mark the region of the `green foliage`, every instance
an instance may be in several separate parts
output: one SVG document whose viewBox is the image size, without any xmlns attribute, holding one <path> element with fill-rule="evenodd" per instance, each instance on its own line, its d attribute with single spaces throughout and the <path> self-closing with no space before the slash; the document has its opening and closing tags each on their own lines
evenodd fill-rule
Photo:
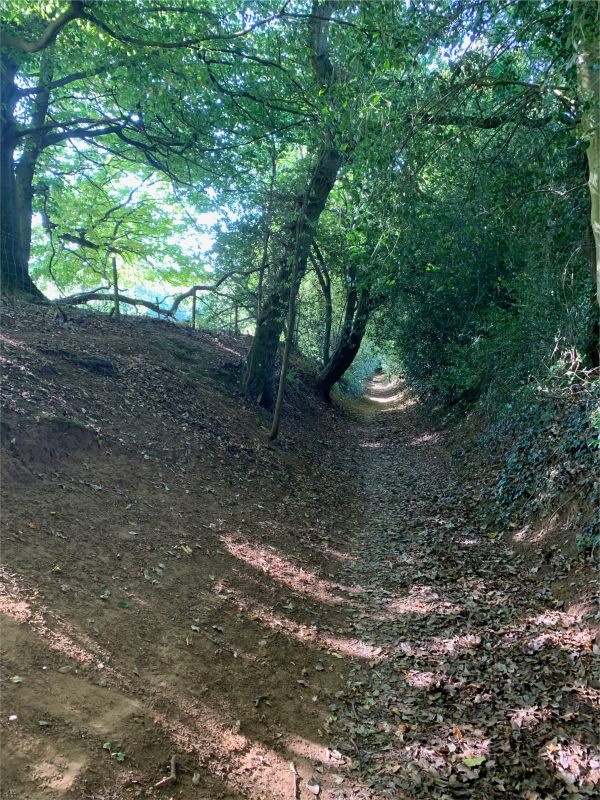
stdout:
<svg viewBox="0 0 600 800">
<path fill-rule="evenodd" d="M 42 224 L 34 232 L 31 269 L 32 276 L 47 286 L 53 281 L 60 290 L 68 291 L 74 287 L 86 289 L 112 280 L 112 256 L 117 257 L 120 288 L 152 283 L 188 286 L 199 272 L 196 255 L 191 247 L 181 243 L 191 236 L 189 228 L 168 186 L 148 170 L 123 172 L 124 161 L 111 156 L 91 163 L 79 154 L 74 154 L 68 159 L 60 159 L 60 177 L 56 160 L 50 166 L 45 179 L 38 182 L 34 207 L 38 210 Z"/>
<path fill-rule="evenodd" d="M 423 185 L 424 196 L 412 219 L 404 253 L 398 260 L 394 304 L 396 313 L 381 320 L 379 337 L 396 342 L 396 348 L 410 378 L 421 387 L 435 390 L 448 402 L 471 402 L 480 398 L 487 408 L 499 405 L 533 375 L 542 374 L 564 353 L 576 351 L 583 358 L 589 343 L 589 272 L 581 243 L 584 236 L 583 222 L 587 213 L 585 187 L 580 183 L 581 155 L 566 138 L 546 149 L 543 159 L 531 134 L 516 133 L 509 150 L 501 149 L 501 164 L 491 135 L 479 132 L 471 135 L 472 142 L 456 147 L 443 164 L 437 165 Z M 478 152 L 480 160 L 487 163 L 484 181 L 474 174 L 468 154 Z M 539 155 L 534 167 L 530 166 L 532 149 Z M 487 157 L 480 153 L 491 147 Z"/>
<path fill-rule="evenodd" d="M 382 369 L 382 359 L 379 351 L 369 340 L 364 341 L 358 354 L 349 370 L 347 371 L 339 383 L 339 390 L 342 394 L 352 398 L 358 398 L 363 394 L 364 390 L 365 382 L 377 372 Z"/>
<path fill-rule="evenodd" d="M 31 272 L 45 289 L 54 284 L 64 293 L 111 283 L 111 257 L 117 256 L 120 287 L 150 300 L 198 282 L 226 281 L 197 301 L 200 325 L 252 333 L 259 296 L 278 291 L 281 259 L 289 256 L 299 208 L 315 156 L 326 138 L 334 142 L 345 162 L 315 233 L 331 285 L 333 350 L 349 294 L 368 289 L 374 313 L 364 350 L 345 380 L 345 390 L 355 394 L 381 358 L 400 365 L 411 381 L 454 405 L 479 401 L 488 411 L 500 407 L 518 388 L 561 369 L 563 359 L 589 366 L 591 285 L 584 244 L 589 210 L 581 142 L 576 138 L 578 110 L 571 14 L 556 13 L 555 4 L 487 2 L 480 8 L 450 1 L 338 4 L 327 32 L 336 81 L 321 85 L 308 44 L 312 1 L 298 0 L 289 7 L 255 0 L 242 9 L 232 0 L 197 0 L 181 5 L 140 0 L 85 3 L 86 17 L 67 23 L 51 46 L 35 52 L 8 47 L 18 67 L 17 158 L 35 156 L 34 231 Z M 311 268 L 301 283 L 298 346 L 313 364 L 321 360 L 325 314 L 324 293 Z M 8 0 L 2 14 L 7 34 L 31 42 L 65 8 L 62 2 Z M 40 93 L 32 90 L 44 76 L 52 78 L 47 108 L 38 121 Z M 215 216 L 210 253 L 199 217 L 209 211 Z M 190 302 L 180 312 L 189 316 Z"/>
<path fill-rule="evenodd" d="M 558 514 L 566 504 L 576 509 L 577 517 L 571 521 L 581 532 L 578 545 L 583 551 L 599 546 L 599 491 L 597 467 L 600 450 L 600 382 L 589 387 L 569 369 L 554 370 L 554 376 L 547 387 L 532 386 L 518 397 L 518 405 L 509 404 L 503 410 L 498 422 L 486 433 L 481 442 L 486 450 L 502 450 L 509 445 L 501 475 L 491 493 L 491 523 L 514 528 L 526 520 L 554 512 Z"/>
</svg>

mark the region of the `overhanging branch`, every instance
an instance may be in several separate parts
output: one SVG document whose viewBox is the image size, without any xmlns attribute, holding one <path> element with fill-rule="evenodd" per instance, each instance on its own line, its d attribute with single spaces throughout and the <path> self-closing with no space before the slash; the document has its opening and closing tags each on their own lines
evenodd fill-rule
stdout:
<svg viewBox="0 0 600 800">
<path fill-rule="evenodd" d="M 3 32 L 2 34 L 3 46 L 24 52 L 31 53 L 39 52 L 49 46 L 54 40 L 62 29 L 71 21 L 75 19 L 83 19 L 85 15 L 83 0 L 72 0 L 68 8 L 61 14 L 49 23 L 39 39 L 33 42 L 31 42 L 16 36 L 12 36 Z"/>
</svg>

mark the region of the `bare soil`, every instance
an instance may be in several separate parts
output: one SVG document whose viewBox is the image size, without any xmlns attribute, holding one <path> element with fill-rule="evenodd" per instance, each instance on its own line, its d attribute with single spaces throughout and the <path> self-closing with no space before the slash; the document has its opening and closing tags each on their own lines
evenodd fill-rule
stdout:
<svg viewBox="0 0 600 800">
<path fill-rule="evenodd" d="M 599 650 L 590 566 L 553 554 L 549 569 L 536 570 L 534 551 L 520 552 L 513 532 L 489 531 L 481 523 L 478 487 L 458 482 L 442 435 L 401 385 L 373 382 L 369 398 L 341 409 L 320 404 L 301 383 L 291 388 L 280 441 L 267 443 L 268 416 L 247 406 L 238 388 L 246 342 L 142 318 L 114 321 L 102 315 L 73 311 L 66 322 L 43 309 L 23 306 L 4 310 L 3 337 L 1 652 L 2 656 L 2 797 L 13 800 L 162 797 L 202 800 L 306 800 L 310 798 L 525 797 L 597 796 L 600 762 L 594 706 L 600 696 L 592 666 Z M 176 756 L 176 781 L 156 788 Z M 572 602 L 563 595 L 572 569 L 577 569 Z"/>
</svg>

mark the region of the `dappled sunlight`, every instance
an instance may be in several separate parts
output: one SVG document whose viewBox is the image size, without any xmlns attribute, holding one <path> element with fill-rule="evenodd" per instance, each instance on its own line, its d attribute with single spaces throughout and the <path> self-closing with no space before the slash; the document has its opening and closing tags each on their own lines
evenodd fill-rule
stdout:
<svg viewBox="0 0 600 800">
<path fill-rule="evenodd" d="M 400 379 L 398 378 L 389 379 L 383 375 L 374 375 L 367 383 L 365 387 L 365 396 L 368 401 L 386 405 L 396 403 L 405 395 L 405 390 Z"/>
<path fill-rule="evenodd" d="M 435 652 L 439 647 L 438 651 L 452 655 L 463 652 L 478 649 L 481 645 L 482 641 L 481 636 L 474 634 L 467 634 L 446 638 L 441 638 L 435 637 L 431 639 L 429 644 L 430 652 Z"/>
<path fill-rule="evenodd" d="M 31 597 L 15 574 L 9 574 L 3 566 L 0 570 L 0 613 L 20 624 L 24 624 L 42 638 L 51 649 L 83 665 L 92 666 L 114 679 L 124 680 L 116 671 L 108 666 L 109 653 L 85 633 L 58 616 L 46 606 L 38 604 L 35 594 Z M 55 628 L 49 625 L 50 618 Z"/>
<path fill-rule="evenodd" d="M 275 747 L 259 740 L 247 730 L 249 721 L 246 716 L 236 719 L 225 709 L 219 710 L 190 696 L 189 691 L 182 691 L 176 686 L 163 687 L 160 699 L 152 703 L 148 710 L 155 725 L 167 733 L 176 751 L 192 754 L 199 768 L 208 771 L 223 783 L 228 789 L 242 792 L 244 797 L 261 797 L 265 800 L 287 800 L 297 796 L 295 779 L 296 761 L 321 765 L 321 781 L 326 780 L 327 768 L 338 769 L 346 762 L 341 754 L 320 743 L 294 733 L 284 721 L 284 729 L 277 735 L 278 743 Z M 163 710 L 165 702 L 171 707 L 168 713 Z M 294 772 L 290 767 L 290 756 L 293 760 Z M 223 769 L 223 760 L 227 763 L 227 768 Z"/>
<path fill-rule="evenodd" d="M 550 718 L 551 714 L 550 710 L 546 708 L 544 709 L 536 705 L 517 709 L 509 715 L 509 719 L 512 729 L 532 729 L 536 727 L 544 721 Z"/>
<path fill-rule="evenodd" d="M 587 651 L 591 653 L 597 632 L 590 626 L 583 625 L 576 615 L 566 612 L 548 611 L 538 615 L 534 615 L 526 619 L 521 628 L 526 635 L 524 640 L 532 651 L 536 651 L 548 648 L 559 648 L 575 655 L 583 651 Z M 529 630 L 531 626 L 535 626 L 533 630 Z"/>
<path fill-rule="evenodd" d="M 62 753 L 56 753 L 55 759 L 42 761 L 32 766 L 31 771 L 32 779 L 37 785 L 56 793 L 62 794 L 73 788 L 76 780 L 79 775 L 87 765 L 87 760 L 84 758 L 79 759 L 67 758 Z"/>
<path fill-rule="evenodd" d="M 430 432 L 425 432 L 416 437 L 409 442 L 409 446 L 419 446 L 427 444 L 438 444 L 440 439 L 439 434 L 435 434 Z"/>
<path fill-rule="evenodd" d="M 600 781 L 600 749 L 596 746 L 560 736 L 552 739 L 542 750 L 542 756 L 549 766 L 556 771 L 557 775 L 567 787 L 572 787 L 571 792 L 578 787 L 584 789 L 586 795 L 590 797 L 590 791 L 595 792 Z"/>
<path fill-rule="evenodd" d="M 242 792 L 244 797 L 261 797 L 265 800 L 287 800 L 296 796 L 296 783 L 295 776 L 290 767 L 290 752 L 298 758 L 304 758 L 324 764 L 336 762 L 328 762 L 326 748 L 313 742 L 294 736 L 289 738 L 284 734 L 280 745 L 286 752 L 279 752 L 244 732 L 244 720 L 229 720 L 221 713 L 181 695 L 175 695 L 176 713 L 165 713 L 153 707 L 149 710 L 155 725 L 163 730 L 172 741 L 175 751 L 193 754 L 199 769 L 207 771 L 220 781 L 230 790 Z M 228 767 L 223 767 L 224 759 Z"/>
<path fill-rule="evenodd" d="M 319 783 L 326 788 L 329 772 L 340 768 L 346 760 L 330 748 L 295 731 L 293 721 L 283 720 L 274 745 L 261 741 L 252 730 L 256 728 L 256 704 L 251 702 L 242 714 L 229 708 L 230 696 L 222 694 L 218 708 L 197 698 L 203 686 L 188 682 L 190 673 L 185 673 L 186 686 L 177 675 L 168 675 L 162 668 L 158 674 L 135 675 L 131 684 L 115 671 L 110 686 L 99 687 L 92 684 L 88 673 L 75 671 L 69 675 L 48 674 L 64 689 L 67 698 L 39 693 L 40 708 L 33 713 L 53 721 L 47 725 L 60 724 L 74 731 L 75 740 L 65 739 L 64 750 L 55 749 L 42 728 L 39 737 L 29 737 L 21 731 L 20 712 L 10 717 L 16 731 L 9 738 L 16 757 L 23 760 L 23 778 L 36 790 L 50 791 L 58 797 L 81 789 L 80 779 L 89 779 L 90 747 L 110 761 L 112 752 L 103 753 L 107 740 L 125 751 L 128 774 L 136 785 L 151 784 L 161 777 L 161 762 L 167 762 L 173 752 L 177 754 L 179 766 L 186 773 L 186 762 L 200 773 L 201 788 L 215 785 L 245 797 L 284 800 L 294 796 L 295 775 L 290 768 L 290 758 L 295 759 L 304 781 L 311 775 L 312 764 L 319 765 Z M 15 631 L 35 636 L 49 649 L 56 649 L 56 644 L 40 621 L 42 613 L 21 600 L 18 619 L 29 624 L 15 626 Z M 140 726 L 151 733 L 155 744 L 149 750 L 149 763 L 143 763 L 147 752 L 131 750 L 131 735 Z M 86 730 L 81 749 L 77 745 L 79 730 Z M 18 585 L 11 588 L 13 592 L 24 591 Z M 47 674 L 42 672 L 39 679 L 47 681 Z M 265 735 L 272 736 L 272 731 L 266 726 Z M 138 697 L 131 699 L 132 689 Z"/>
<path fill-rule="evenodd" d="M 227 551 L 236 558 L 254 568 L 261 571 L 276 581 L 299 593 L 306 595 L 316 601 L 329 605 L 338 605 L 347 603 L 348 599 L 336 593 L 340 590 L 349 593 L 357 591 L 319 577 L 313 573 L 306 570 L 301 566 L 292 562 L 273 546 L 256 544 L 246 540 L 244 541 L 230 534 L 221 534 L 220 538 Z"/>
<path fill-rule="evenodd" d="M 291 755 L 327 765 L 339 766 L 343 765 L 345 760 L 340 753 L 328 747 L 299 736 L 287 736 L 285 743 L 285 748 Z"/>
<path fill-rule="evenodd" d="M 478 775 L 472 772 L 473 767 L 469 764 L 470 758 L 482 763 L 489 756 L 490 748 L 490 740 L 485 738 L 483 730 L 473 731 L 467 731 L 455 725 L 452 729 L 442 728 L 433 739 L 425 744 L 421 742 L 414 742 L 405 746 L 402 754 L 405 768 L 410 772 L 418 770 L 440 772 L 449 772 L 453 766 L 459 774 L 466 774 L 471 772 L 473 779 Z"/>
<path fill-rule="evenodd" d="M 35 790 L 50 791 L 58 797 L 81 788 L 78 782 L 89 767 L 89 746 L 103 754 L 105 740 L 120 742 L 136 783 L 150 783 L 161 777 L 160 762 L 144 764 L 145 751 L 134 753 L 129 750 L 131 726 L 138 727 L 143 720 L 147 730 L 154 731 L 153 738 L 159 741 L 165 762 L 174 752 L 182 759 L 191 759 L 195 768 L 211 776 L 227 789 L 255 797 L 262 796 L 269 800 L 286 800 L 293 785 L 290 771 L 286 731 L 282 736 L 280 752 L 245 732 L 247 718 L 237 719 L 224 709 L 216 709 L 194 697 L 194 688 L 183 688 L 173 680 L 152 683 L 144 679 L 139 688 L 144 698 L 141 702 L 128 697 L 129 688 L 120 681 L 113 686 L 101 689 L 93 686 L 82 673 L 55 677 L 62 684 L 67 681 L 67 700 L 39 695 L 40 707 L 48 718 L 74 729 L 75 740 L 66 740 L 63 749 L 57 750 L 41 729 L 40 737 L 29 737 L 21 731 L 20 714 L 9 723 L 15 731 L 6 739 L 7 751 L 14 759 L 23 759 L 23 776 Z M 311 759 L 324 764 L 333 763 L 324 746 L 293 734 L 289 738 L 297 748 L 296 757 Z M 78 730 L 85 730 L 81 748 L 77 746 Z M 97 704 L 100 694 L 104 699 L 103 712 L 99 714 Z M 136 761 L 143 764 L 141 774 L 134 767 Z M 30 629 L 33 635 L 40 636 L 40 630 Z M 104 756 L 108 761 L 112 755 L 107 751 Z M 45 645 L 51 647 L 51 643 L 41 637 Z"/>
<path fill-rule="evenodd" d="M 381 656 L 382 648 L 362 641 L 356 638 L 346 638 L 321 629 L 316 625 L 307 625 L 276 614 L 269 606 L 255 602 L 235 591 L 230 591 L 230 596 L 236 603 L 239 610 L 246 615 L 249 620 L 259 622 L 265 627 L 276 633 L 281 633 L 303 644 L 310 643 L 321 649 L 334 655 L 370 660 L 376 660 Z"/>
<path fill-rule="evenodd" d="M 444 676 L 436 672 L 427 671 L 425 672 L 414 669 L 403 671 L 404 680 L 415 688 L 427 690 L 439 687 L 444 679 Z"/>
<path fill-rule="evenodd" d="M 385 610 L 375 612 L 366 615 L 376 621 L 392 621 L 402 616 L 411 614 L 418 615 L 428 615 L 433 614 L 445 616 L 460 614 L 462 607 L 453 602 L 443 599 L 432 587 L 421 586 L 412 588 L 407 596 L 393 598 L 387 604 Z"/>
<path fill-rule="evenodd" d="M 49 792 L 54 797 L 61 797 L 74 788 L 76 781 L 88 765 L 88 757 L 78 748 L 70 746 L 69 751 L 59 749 L 45 737 L 26 735 L 15 719 L 9 735 L 3 734 L 3 747 L 6 756 L 11 758 L 16 764 L 20 764 L 24 778 L 36 794 L 27 796 L 36 796 L 41 789 L 45 797 Z M 3 788 L 8 790 L 8 785 L 3 781 Z"/>
<path fill-rule="evenodd" d="M 438 659 L 461 654 L 465 652 L 478 650 L 482 643 L 481 635 L 474 634 L 466 634 L 447 638 L 441 637 L 432 637 L 428 640 L 412 641 L 401 641 L 394 647 L 395 655 L 401 658 L 409 657 L 430 659 L 434 658 Z"/>
<path fill-rule="evenodd" d="M 388 380 L 384 375 L 376 375 L 367 382 L 365 388 L 365 400 L 369 403 L 381 407 L 379 411 L 403 411 L 415 405 L 417 401 L 406 389 L 404 382 L 398 377 Z"/>
<path fill-rule="evenodd" d="M 383 405 L 396 404 L 401 400 L 403 396 L 403 392 L 399 392 L 395 394 L 391 394 L 383 396 L 378 396 L 371 394 L 367 395 L 367 399 L 371 402 L 381 404 Z"/>
</svg>

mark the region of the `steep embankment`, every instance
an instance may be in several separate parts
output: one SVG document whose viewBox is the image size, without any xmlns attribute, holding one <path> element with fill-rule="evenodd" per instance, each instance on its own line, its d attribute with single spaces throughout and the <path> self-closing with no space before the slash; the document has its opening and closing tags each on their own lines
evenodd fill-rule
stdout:
<svg viewBox="0 0 600 800">
<path fill-rule="evenodd" d="M 147 320 L 113 320 L 77 311 L 66 324 L 38 309 L 7 310 L 4 321 L 3 510 L 3 780 L 12 798 L 177 796 L 183 798 L 288 798 L 556 797 L 573 790 L 593 795 L 598 766 L 592 751 L 591 706 L 599 693 L 590 683 L 593 640 L 586 606 L 571 610 L 513 549 L 511 534 L 483 529 L 476 486 L 458 484 L 442 440 L 405 392 L 375 386 L 373 399 L 353 406 L 345 416 L 298 393 L 288 403 L 283 438 L 274 446 L 266 444 L 267 418 L 246 406 L 237 389 L 243 343 Z M 177 785 L 156 788 L 173 754 L 177 760 Z"/>
<path fill-rule="evenodd" d="M 346 593 L 337 583 L 338 562 L 328 554 L 344 536 L 334 527 L 347 510 L 353 486 L 339 487 L 333 447 L 340 424 L 331 410 L 310 401 L 290 404 L 284 420 L 285 432 L 275 448 L 266 443 L 267 418 L 246 406 L 238 391 L 241 342 L 138 318 L 115 323 L 104 316 L 75 312 L 67 324 L 40 309 L 22 307 L 4 314 L 3 512 L 4 712 L 4 781 L 15 797 L 135 797 L 161 778 L 173 753 L 178 756 L 181 797 L 289 797 L 293 777 L 287 761 L 294 759 L 305 780 L 312 775 L 308 757 L 321 758 L 328 740 L 318 733 L 328 714 L 329 692 L 338 686 L 341 664 L 333 654 L 338 598 Z M 198 789 L 190 780 L 199 772 Z"/>
</svg>

